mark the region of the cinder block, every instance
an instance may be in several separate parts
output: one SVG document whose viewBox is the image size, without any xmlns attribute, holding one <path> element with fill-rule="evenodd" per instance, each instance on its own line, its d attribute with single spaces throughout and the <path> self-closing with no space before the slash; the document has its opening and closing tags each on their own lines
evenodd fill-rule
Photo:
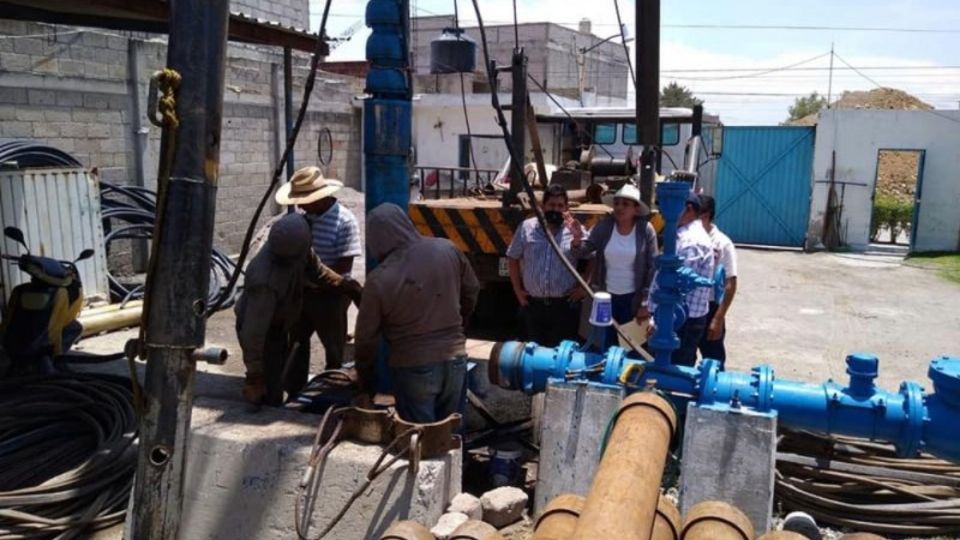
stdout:
<svg viewBox="0 0 960 540">
<path fill-rule="evenodd" d="M 592 385 L 584 383 L 550 383 L 547 388 L 543 416 L 541 423 L 540 457 L 537 488 L 534 501 L 534 511 L 537 516 L 551 499 L 563 493 L 587 495 L 601 456 L 601 447 L 608 423 L 618 409 L 623 397 L 623 389 L 619 387 Z"/>
<path fill-rule="evenodd" d="M 294 508 L 298 487 L 305 470 L 319 417 L 278 409 L 264 408 L 253 414 L 244 405 L 231 401 L 199 398 L 194 405 L 186 478 L 184 512 L 181 533 L 184 538 L 215 539 L 255 538 L 266 540 L 296 538 Z M 441 459 L 422 460 L 416 478 L 410 472 L 407 461 L 401 459 L 374 481 L 327 537 L 341 540 L 378 538 L 394 520 L 407 519 L 432 524 L 440 518 L 450 500 L 459 492 L 462 472 L 461 453 L 457 449 Z M 313 537 L 330 521 L 361 483 L 381 452 L 381 447 L 342 442 L 329 456 L 324 467 L 318 472 L 322 477 L 312 513 L 312 523 L 308 536 Z"/>
<path fill-rule="evenodd" d="M 749 516 L 757 532 L 770 530 L 773 498 L 776 451 L 776 416 L 744 410 L 736 412 L 700 407 L 692 403 L 688 406 L 684 434 L 680 484 L 680 509 L 684 514 L 697 503 L 708 500 L 722 500 L 732 504 Z"/>
</svg>

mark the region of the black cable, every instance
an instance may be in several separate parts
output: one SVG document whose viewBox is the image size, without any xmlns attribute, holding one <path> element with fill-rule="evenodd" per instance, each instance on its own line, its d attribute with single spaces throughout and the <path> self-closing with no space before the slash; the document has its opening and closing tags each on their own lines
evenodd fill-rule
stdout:
<svg viewBox="0 0 960 540">
<path fill-rule="evenodd" d="M 118 524 L 124 520 L 137 462 L 136 444 L 138 425 L 128 378 L 74 373 L 48 376 L 19 378 L 0 381 L 0 537 L 6 539 L 86 537 L 94 531 Z"/>
<path fill-rule="evenodd" d="M 101 181 L 100 186 L 101 214 L 104 233 L 104 246 L 109 254 L 112 242 L 120 240 L 152 240 L 156 216 L 156 194 L 147 188 L 139 186 L 121 186 Z M 225 291 L 221 286 L 225 278 L 237 270 L 237 266 L 226 253 L 214 246 L 211 255 L 211 278 L 207 301 L 212 303 L 226 293 L 226 298 L 221 307 L 229 307 L 236 301 L 236 291 Z M 142 299 L 144 295 L 144 283 L 126 284 L 115 276 L 108 268 L 107 276 L 110 289 L 111 299 L 124 305 L 131 300 Z"/>
<path fill-rule="evenodd" d="M 545 232 L 550 230 L 546 223 L 542 210 L 537 203 L 535 192 L 523 172 L 521 162 L 518 158 L 519 154 L 514 146 L 507 126 L 507 122 L 497 92 L 492 90 L 496 88 L 496 77 L 490 57 L 485 29 L 477 0 L 471 0 L 477 17 L 488 80 L 491 90 L 491 102 L 496 112 L 498 125 L 500 126 L 510 159 L 510 165 L 513 169 L 516 177 L 520 178 L 525 192 L 530 200 L 530 204 L 539 223 Z M 548 242 L 565 267 L 585 291 L 592 296 L 593 292 L 590 286 L 573 265 L 564 255 L 553 234 L 545 234 Z M 513 106 L 527 106 L 523 104 L 513 104 Z"/>
<path fill-rule="evenodd" d="M 580 124 L 538 80 L 528 73 L 528 78 L 563 112 L 565 116 L 575 124 L 575 126 L 580 133 L 587 136 L 592 144 L 594 143 L 593 135 Z M 597 144 L 597 146 L 607 154 L 610 158 L 614 158 L 612 153 L 602 145 Z"/>
<path fill-rule="evenodd" d="M 636 92 L 637 80 L 631 59 L 624 31 L 624 26 L 621 19 L 621 15 L 619 5 L 619 0 L 614 0 L 615 9 L 621 41 L 627 65 L 628 65 L 630 76 Z"/>
<path fill-rule="evenodd" d="M 478 187 L 479 187 L 480 177 L 479 170 L 476 163 L 476 159 L 474 151 L 474 144 L 466 100 L 464 72 L 459 71 L 461 100 L 464 117 L 465 125 L 468 137 L 468 148 L 470 165 L 472 166 Z M 458 30 L 457 37 L 459 41 L 462 35 L 460 31 L 458 5 L 457 0 L 453 0 L 455 25 Z"/>
<path fill-rule="evenodd" d="M 206 313 L 207 318 L 217 311 L 228 301 L 234 290 L 242 269 L 249 254 L 251 242 L 256 231 L 259 218 L 281 177 L 288 157 L 293 149 L 303 123 L 312 94 L 319 62 L 322 56 L 326 26 L 332 0 L 326 0 L 320 26 L 318 31 L 314 50 L 311 57 L 310 71 L 305 82 L 303 97 L 297 117 L 287 141 L 284 151 L 277 164 L 270 183 L 264 193 L 249 223 L 236 264 L 236 268 L 230 277 L 226 286 L 221 294 L 210 306 Z"/>
</svg>

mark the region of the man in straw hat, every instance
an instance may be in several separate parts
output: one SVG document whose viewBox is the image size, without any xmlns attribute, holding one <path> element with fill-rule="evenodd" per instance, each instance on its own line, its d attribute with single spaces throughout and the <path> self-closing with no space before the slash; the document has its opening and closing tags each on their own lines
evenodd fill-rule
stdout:
<svg viewBox="0 0 960 540">
<path fill-rule="evenodd" d="M 275 197 L 277 203 L 283 205 L 296 205 L 304 212 L 311 229 L 313 250 L 322 263 L 338 274 L 349 277 L 352 270 L 354 258 L 362 254 L 359 230 L 356 218 L 351 211 L 339 203 L 334 194 L 343 187 L 343 183 L 335 179 L 325 178 L 318 167 L 310 166 L 298 170 L 290 180 L 279 188 Z M 306 289 L 303 304 L 303 309 L 295 336 L 300 345 L 290 369 L 290 378 L 300 382 L 301 386 L 307 382 L 310 362 L 310 338 L 315 332 L 325 349 L 325 369 L 338 369 L 342 366 L 347 336 L 347 311 L 350 301 L 340 290 L 333 288 Z"/>
<path fill-rule="evenodd" d="M 309 285 L 324 289 L 335 289 L 349 295 L 359 303 L 360 287 L 354 280 L 345 279 L 322 264 L 311 251 L 311 234 L 309 225 L 303 215 L 287 214 L 275 222 L 271 228 L 266 243 L 246 268 L 244 289 L 235 307 L 237 335 L 242 351 L 247 374 L 242 396 L 248 401 L 257 404 L 280 405 L 283 401 L 283 392 L 295 393 L 303 384 L 289 379 L 289 370 L 284 374 L 287 358 L 290 332 L 299 322 L 304 288 Z"/>
</svg>

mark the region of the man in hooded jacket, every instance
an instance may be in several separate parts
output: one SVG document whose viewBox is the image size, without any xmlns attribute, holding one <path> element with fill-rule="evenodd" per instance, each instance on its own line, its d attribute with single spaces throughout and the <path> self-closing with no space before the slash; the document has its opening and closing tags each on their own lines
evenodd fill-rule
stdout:
<svg viewBox="0 0 960 540">
<path fill-rule="evenodd" d="M 247 374 L 242 396 L 250 403 L 276 405 L 282 404 L 284 390 L 291 394 L 300 390 L 303 381 L 283 380 L 284 365 L 288 356 L 289 334 L 300 318 L 304 288 L 339 289 L 359 303 L 360 287 L 355 281 L 346 279 L 322 264 L 311 248 L 311 231 L 307 220 L 300 214 L 286 214 L 272 225 L 265 245 L 250 262 L 245 271 L 244 289 L 235 307 L 237 336 L 242 350 Z"/>
<path fill-rule="evenodd" d="M 399 415 L 409 421 L 421 423 L 435 422 L 464 409 L 466 393 L 466 356 L 464 324 L 476 305 L 480 285 L 466 257 L 447 239 L 421 237 L 405 212 L 395 204 L 385 203 L 370 212 L 367 219 L 366 238 L 368 254 L 379 263 L 367 276 L 356 325 L 356 361 L 361 391 L 373 393 L 374 369 L 381 336 L 389 347 L 389 363 Z"/>
</svg>

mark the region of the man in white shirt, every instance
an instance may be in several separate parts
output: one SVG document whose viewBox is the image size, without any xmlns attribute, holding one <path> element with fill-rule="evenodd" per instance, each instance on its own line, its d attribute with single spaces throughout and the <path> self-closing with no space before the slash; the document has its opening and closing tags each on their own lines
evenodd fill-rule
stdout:
<svg viewBox="0 0 960 540">
<path fill-rule="evenodd" d="M 700 342 L 699 347 L 700 353 L 703 358 L 711 358 L 720 362 L 722 370 L 726 357 L 724 341 L 726 332 L 725 319 L 736 293 L 737 287 L 737 260 L 735 247 L 730 238 L 721 231 L 713 222 L 715 215 L 715 201 L 713 197 L 701 195 L 701 218 L 704 228 L 708 233 L 712 242 L 715 259 L 717 267 L 722 265 L 725 275 L 722 298 L 719 303 L 712 288 L 711 293 L 707 330 Z"/>
<path fill-rule="evenodd" d="M 700 219 L 701 203 L 698 194 L 691 193 L 686 202 L 685 209 L 678 221 L 676 252 L 685 266 L 692 269 L 700 276 L 713 279 L 715 263 L 711 240 Z M 686 319 L 677 332 L 681 347 L 673 351 L 672 360 L 674 365 L 692 366 L 696 365 L 698 345 L 706 332 L 709 303 L 710 287 L 697 287 L 687 293 L 685 299 Z M 657 307 L 654 297 L 659 287 L 656 276 L 651 287 L 647 303 L 648 313 L 652 315 Z M 652 323 L 648 329 L 649 335 L 656 331 L 656 327 Z"/>
</svg>

